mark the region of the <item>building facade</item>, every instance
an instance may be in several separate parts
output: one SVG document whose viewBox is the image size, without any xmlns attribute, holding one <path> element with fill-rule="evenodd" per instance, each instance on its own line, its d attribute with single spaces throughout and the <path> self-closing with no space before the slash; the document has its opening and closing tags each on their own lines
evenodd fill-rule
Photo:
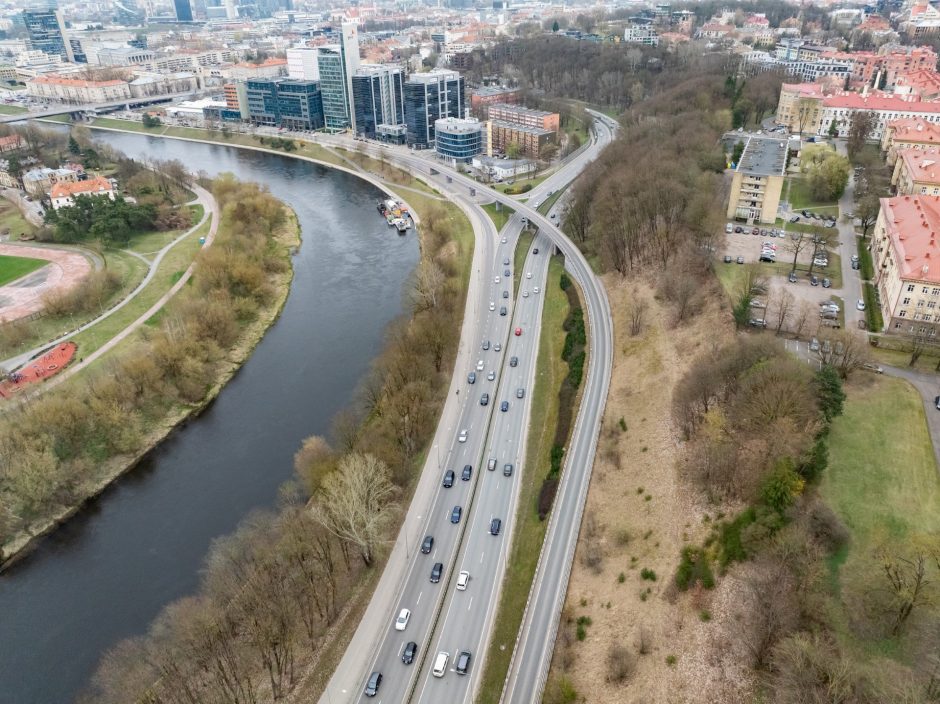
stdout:
<svg viewBox="0 0 940 704">
<path fill-rule="evenodd" d="M 408 144 L 420 149 L 433 148 L 435 139 L 435 122 L 439 119 L 449 117 L 462 117 L 465 112 L 465 80 L 458 72 L 446 70 L 435 70 L 425 73 L 412 74 L 403 85 L 404 91 L 406 138 Z"/>
<path fill-rule="evenodd" d="M 491 87 L 482 87 L 472 91 L 470 95 L 470 104 L 471 108 L 475 113 L 483 111 L 487 106 L 495 104 L 515 104 L 519 102 L 521 95 L 521 90 L 513 88 Z"/>
<path fill-rule="evenodd" d="M 175 14 L 178 22 L 193 22 L 193 10 L 190 0 L 173 0 Z"/>
<path fill-rule="evenodd" d="M 52 206 L 54 210 L 74 205 L 74 198 L 81 195 L 100 197 L 106 197 L 114 201 L 115 197 L 113 185 L 107 178 L 97 176 L 84 181 L 66 182 L 57 182 L 52 186 L 49 194 Z"/>
<path fill-rule="evenodd" d="M 352 79 L 356 133 L 369 138 L 402 145 L 405 140 L 405 116 L 403 96 L 404 72 L 400 66 L 381 64 L 367 64 L 360 67 Z"/>
<path fill-rule="evenodd" d="M 540 129 L 557 133 L 560 126 L 560 117 L 558 113 L 530 109 L 519 105 L 501 104 L 493 104 L 488 107 L 488 119 Z"/>
<path fill-rule="evenodd" d="M 360 64 L 359 45 L 356 24 L 344 22 L 341 27 L 340 44 L 317 47 L 317 63 L 326 129 L 336 131 L 352 128 L 355 132 L 355 114 L 352 104 L 352 79 Z"/>
<path fill-rule="evenodd" d="M 246 100 L 249 120 L 253 125 L 280 127 L 292 130 L 312 131 L 324 128 L 323 104 L 318 82 L 287 79 L 251 79 L 245 83 Z"/>
<path fill-rule="evenodd" d="M 448 117 L 435 120 L 435 149 L 440 157 L 452 163 L 470 163 L 474 157 L 482 154 L 484 141 L 483 124 L 474 118 L 462 119 L 454 117 Z"/>
<path fill-rule="evenodd" d="M 920 150 L 940 148 L 940 124 L 935 124 L 919 118 L 888 121 L 881 142 L 881 150 L 885 152 L 888 165 L 893 166 L 896 162 L 899 153 L 904 150 Z"/>
<path fill-rule="evenodd" d="M 787 160 L 787 140 L 760 137 L 749 137 L 733 175 L 727 212 L 727 218 L 753 223 L 774 223 L 777 216 Z"/>
<path fill-rule="evenodd" d="M 95 81 L 70 78 L 49 74 L 35 77 L 26 82 L 26 94 L 57 102 L 80 105 L 112 102 L 131 98 L 131 89 L 127 82 L 119 80 Z"/>
<path fill-rule="evenodd" d="M 899 195 L 940 195 L 940 151 L 933 149 L 928 151 L 912 150 L 905 150 L 901 151 L 895 164 L 891 182 Z"/>
<path fill-rule="evenodd" d="M 556 133 L 549 130 L 496 120 L 490 120 L 489 125 L 489 141 L 491 153 L 500 154 L 510 154 L 512 144 L 519 148 L 519 154 L 535 159 L 539 159 L 545 146 L 555 142 Z"/>
<path fill-rule="evenodd" d="M 319 80 L 319 74 L 317 62 L 317 49 L 309 47 L 301 47 L 288 49 L 286 52 L 288 77 L 293 79 L 306 80 Z"/>
<path fill-rule="evenodd" d="M 66 61 L 73 61 L 74 57 L 66 34 L 61 11 L 56 9 L 38 9 L 34 10 L 24 10 L 22 16 L 29 38 L 28 44 L 30 49 L 48 54 L 57 55 Z"/>
</svg>

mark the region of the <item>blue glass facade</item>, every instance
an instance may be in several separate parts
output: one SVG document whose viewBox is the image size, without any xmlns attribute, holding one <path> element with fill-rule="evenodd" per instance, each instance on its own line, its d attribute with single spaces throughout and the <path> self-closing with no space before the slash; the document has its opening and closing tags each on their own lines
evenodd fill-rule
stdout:
<svg viewBox="0 0 940 704">
<path fill-rule="evenodd" d="M 413 74 L 404 85 L 405 120 L 407 131 L 407 143 L 421 149 L 434 147 L 435 138 L 435 120 L 448 117 L 462 117 L 466 106 L 464 97 L 465 85 L 464 78 L 454 71 L 433 71 L 425 74 Z"/>
<path fill-rule="evenodd" d="M 435 126 L 435 149 L 440 156 L 458 162 L 469 163 L 473 157 L 483 153 L 483 126 L 478 120 L 464 120 L 452 118 L 438 120 Z"/>
<path fill-rule="evenodd" d="M 29 36 L 30 49 L 39 50 L 51 55 L 58 55 L 64 60 L 70 60 L 69 51 L 70 47 L 66 43 L 61 19 L 56 9 L 43 9 L 41 10 L 24 10 L 22 17 Z"/>
<path fill-rule="evenodd" d="M 404 76 L 401 68 L 394 66 L 368 66 L 361 69 L 352 79 L 356 132 L 364 137 L 395 143 L 403 143 L 405 135 L 405 119 L 403 99 L 403 84 Z"/>
<path fill-rule="evenodd" d="M 316 130 L 324 127 L 323 107 L 321 99 L 320 87 L 317 81 L 261 79 L 251 79 L 246 82 L 246 93 L 250 123 L 256 125 L 283 127 L 292 130 Z"/>
</svg>

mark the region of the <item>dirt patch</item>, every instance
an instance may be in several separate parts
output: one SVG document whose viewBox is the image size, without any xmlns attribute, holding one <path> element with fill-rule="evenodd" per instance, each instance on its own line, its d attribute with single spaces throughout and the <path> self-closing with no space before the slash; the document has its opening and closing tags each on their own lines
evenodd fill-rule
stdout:
<svg viewBox="0 0 940 704">
<path fill-rule="evenodd" d="M 43 306 L 42 298 L 47 293 L 54 290 L 67 290 L 78 284 L 91 270 L 91 265 L 86 257 L 78 253 L 55 249 L 5 244 L 0 244 L 0 254 L 46 260 L 51 263 L 31 274 L 0 288 L 0 322 L 10 322 L 27 317 L 42 310 Z"/>
<path fill-rule="evenodd" d="M 733 621 L 740 585 L 727 578 L 712 593 L 678 594 L 672 584 L 683 545 L 703 540 L 718 511 L 681 481 L 678 472 L 679 439 L 671 419 L 671 391 L 697 355 L 734 335 L 729 312 L 722 309 L 718 292 L 702 292 L 710 302 L 698 316 L 681 326 L 671 327 L 672 313 L 666 303 L 655 299 L 649 283 L 631 284 L 609 276 L 606 282 L 614 317 L 615 347 L 613 372 L 605 419 L 553 664 L 553 680 L 565 676 L 583 702 L 742 702 L 753 683 L 740 655 L 733 652 L 725 626 Z M 639 297 L 648 302 L 642 333 L 630 337 L 630 308 Z"/>
</svg>

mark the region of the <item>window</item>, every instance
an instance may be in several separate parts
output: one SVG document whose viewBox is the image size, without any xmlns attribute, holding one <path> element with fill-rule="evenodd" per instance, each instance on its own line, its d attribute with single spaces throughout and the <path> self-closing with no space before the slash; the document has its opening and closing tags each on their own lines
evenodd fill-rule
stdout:
<svg viewBox="0 0 940 704">
<path fill-rule="evenodd" d="M 909 292 L 913 292 L 915 287 L 915 285 L 913 284 L 909 284 L 907 287 L 907 291 Z"/>
<path fill-rule="evenodd" d="M 916 304 L 918 308 L 920 308 L 924 306 L 925 302 L 922 300 L 918 300 L 917 304 Z"/>
<path fill-rule="evenodd" d="M 916 311 L 913 315 L 913 319 L 916 320 L 920 320 L 921 318 L 921 314 L 917 312 Z"/>
<path fill-rule="evenodd" d="M 932 316 L 929 314 L 924 314 L 922 319 L 926 322 L 932 321 L 931 320 Z"/>
<path fill-rule="evenodd" d="M 905 310 L 901 310 L 900 312 L 899 310 L 898 317 L 901 318 L 905 318 L 907 315 L 907 311 Z"/>
<path fill-rule="evenodd" d="M 931 295 L 935 296 L 940 295 L 940 287 L 934 287 L 931 291 Z"/>
<path fill-rule="evenodd" d="M 911 298 L 909 297 L 905 297 L 902 302 L 905 305 L 909 305 L 911 301 Z"/>
<path fill-rule="evenodd" d="M 923 294 L 927 294 L 928 292 L 928 287 L 924 286 L 923 288 L 922 286 L 922 292 Z"/>
<path fill-rule="evenodd" d="M 899 329 L 901 328 L 901 324 L 900 322 L 896 322 L 894 326 L 895 329 Z"/>
<path fill-rule="evenodd" d="M 927 308 L 929 309 L 933 309 L 936 307 L 937 303 L 935 301 L 931 301 L 927 303 Z"/>
</svg>

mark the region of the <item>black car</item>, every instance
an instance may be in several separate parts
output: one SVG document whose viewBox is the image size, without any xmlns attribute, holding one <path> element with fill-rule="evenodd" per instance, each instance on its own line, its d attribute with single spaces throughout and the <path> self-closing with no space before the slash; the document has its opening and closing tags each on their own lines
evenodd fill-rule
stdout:
<svg viewBox="0 0 940 704">
<path fill-rule="evenodd" d="M 504 272 L 504 276 L 507 277 L 511 276 L 511 272 L 509 269 L 505 269 Z"/>
<path fill-rule="evenodd" d="M 938 397 L 935 397 L 935 406 L 937 410 L 940 410 L 940 396 L 936 396 Z"/>
<path fill-rule="evenodd" d="M 488 393 L 483 393 L 481 396 L 480 401 L 480 405 L 484 406 L 488 405 L 489 399 L 489 397 Z"/>
<path fill-rule="evenodd" d="M 429 554 L 433 547 L 434 540 L 433 536 L 428 535 L 424 539 L 422 543 L 421 550 L 422 554 Z"/>
<path fill-rule="evenodd" d="M 505 463 L 503 469 L 503 475 L 507 477 L 511 476 L 513 471 L 513 465 L 510 463 Z"/>
<path fill-rule="evenodd" d="M 501 528 L 501 519 L 497 518 L 492 518 L 490 526 L 490 534 L 495 536 L 499 535 Z"/>
<path fill-rule="evenodd" d="M 372 672 L 364 691 L 365 696 L 370 697 L 374 697 L 377 695 L 382 679 L 382 673 L 375 671 L 377 672 Z"/>
<path fill-rule="evenodd" d="M 516 367 L 518 364 L 518 357 L 516 356 L 512 356 L 509 363 L 510 367 Z"/>
<path fill-rule="evenodd" d="M 507 314 L 507 309 L 504 305 L 502 308 L 501 306 L 499 312 L 500 316 L 506 316 Z"/>
<path fill-rule="evenodd" d="M 503 263 L 503 264 L 507 266 L 511 263 L 510 262 L 509 258 L 504 258 Z"/>
<path fill-rule="evenodd" d="M 508 411 L 509 407 L 509 402 L 507 401 L 502 401 L 500 405 L 500 409 L 503 413 L 504 412 Z"/>
<path fill-rule="evenodd" d="M 443 488 L 450 488 L 453 486 L 455 478 L 455 474 L 453 470 L 447 470 L 444 475 L 443 482 Z"/>
<path fill-rule="evenodd" d="M 417 646 L 416 642 L 412 641 L 406 644 L 402 656 L 402 662 L 407 665 L 413 664 L 417 651 Z"/>
<path fill-rule="evenodd" d="M 502 294 L 502 298 L 507 299 L 509 298 L 509 292 L 505 290 L 504 290 Z"/>
<path fill-rule="evenodd" d="M 430 583 L 438 583 L 441 579 L 443 568 L 443 563 L 439 562 L 433 565 L 430 577 Z"/>
<path fill-rule="evenodd" d="M 468 464 L 463 468 L 461 477 L 462 481 L 470 481 L 472 474 L 472 465 Z"/>
<path fill-rule="evenodd" d="M 457 659 L 455 670 L 457 674 L 465 675 L 468 670 L 471 657 L 470 653 L 466 651 L 461 651 Z"/>
<path fill-rule="evenodd" d="M 491 345 L 489 340 L 484 340 L 482 344 L 482 348 L 485 352 L 489 350 Z"/>
<path fill-rule="evenodd" d="M 460 522 L 461 517 L 462 513 L 462 506 L 455 506 L 452 510 L 451 516 L 450 517 L 450 521 L 452 524 L 456 524 Z"/>
<path fill-rule="evenodd" d="M 855 270 L 859 270 L 860 268 L 860 263 L 857 261 L 853 261 L 851 264 L 852 269 Z"/>
<path fill-rule="evenodd" d="M 538 248 L 534 248 L 533 250 L 533 254 L 535 255 L 539 254 L 539 250 Z"/>
<path fill-rule="evenodd" d="M 474 384 L 476 380 L 476 373 L 471 371 L 468 375 L 468 383 L 470 384 Z"/>
</svg>

